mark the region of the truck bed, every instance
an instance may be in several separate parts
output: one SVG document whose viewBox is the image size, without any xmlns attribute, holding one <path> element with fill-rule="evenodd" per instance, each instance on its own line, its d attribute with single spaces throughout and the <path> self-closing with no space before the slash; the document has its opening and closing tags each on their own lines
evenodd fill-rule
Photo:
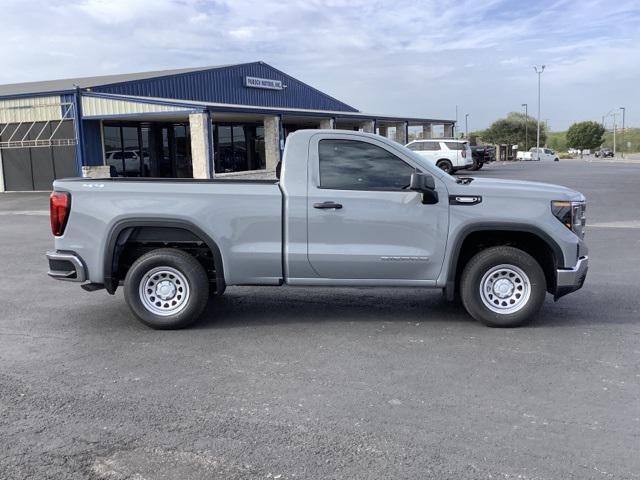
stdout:
<svg viewBox="0 0 640 480">
<path fill-rule="evenodd" d="M 277 180 L 253 180 L 231 179 L 217 180 L 134 178 L 123 177 L 99 179 L 76 178 L 54 181 L 54 190 L 70 192 L 71 196 L 71 213 L 64 235 L 55 239 L 56 249 L 72 249 L 85 261 L 90 282 L 103 283 L 105 269 L 103 264 L 107 247 L 119 225 L 142 220 L 162 224 L 163 219 L 190 225 L 206 234 L 218 247 L 222 257 L 225 276 L 229 284 L 279 284 L 282 279 L 282 195 Z"/>
</svg>

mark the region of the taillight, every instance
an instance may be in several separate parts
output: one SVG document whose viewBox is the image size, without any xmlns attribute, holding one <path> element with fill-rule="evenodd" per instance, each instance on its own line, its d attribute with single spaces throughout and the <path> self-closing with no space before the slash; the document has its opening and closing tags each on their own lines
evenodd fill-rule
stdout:
<svg viewBox="0 0 640 480">
<path fill-rule="evenodd" d="M 54 236 L 60 236 L 64 233 L 70 210 L 71 198 L 70 194 L 66 192 L 60 192 L 54 191 L 50 196 L 50 211 L 51 229 Z"/>
</svg>

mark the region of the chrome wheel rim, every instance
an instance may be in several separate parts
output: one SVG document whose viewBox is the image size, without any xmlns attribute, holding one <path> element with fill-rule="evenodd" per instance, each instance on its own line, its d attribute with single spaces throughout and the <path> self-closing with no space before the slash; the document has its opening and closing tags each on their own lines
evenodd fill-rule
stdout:
<svg viewBox="0 0 640 480">
<path fill-rule="evenodd" d="M 139 285 L 139 295 L 140 299 L 147 310 L 156 315 L 165 316 L 175 315 L 184 309 L 188 303 L 190 292 L 188 281 L 184 275 L 176 269 L 168 266 L 157 267 L 147 272 L 142 278 Z"/>
<path fill-rule="evenodd" d="M 516 266 L 508 264 L 503 264 L 492 267 L 484 274 L 480 283 L 480 296 L 484 305 L 493 312 L 500 314 L 511 314 L 520 311 L 527 304 L 531 294 L 531 286 L 529 278 L 523 270 Z"/>
</svg>

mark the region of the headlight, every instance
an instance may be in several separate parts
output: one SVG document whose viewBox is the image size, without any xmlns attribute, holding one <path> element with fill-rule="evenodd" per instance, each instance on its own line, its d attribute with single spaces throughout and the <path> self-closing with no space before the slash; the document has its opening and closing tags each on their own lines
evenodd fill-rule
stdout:
<svg viewBox="0 0 640 480">
<path fill-rule="evenodd" d="M 586 221 L 586 204 L 582 201 L 551 201 L 551 208 L 553 215 L 580 238 L 584 237 Z"/>
</svg>

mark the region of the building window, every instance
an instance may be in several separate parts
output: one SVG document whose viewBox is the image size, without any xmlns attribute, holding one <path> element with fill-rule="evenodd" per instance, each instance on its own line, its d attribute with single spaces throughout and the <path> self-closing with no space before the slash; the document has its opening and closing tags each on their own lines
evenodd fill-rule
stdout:
<svg viewBox="0 0 640 480">
<path fill-rule="evenodd" d="M 214 161 L 216 173 L 235 172 L 264 169 L 266 164 L 265 157 L 264 129 L 263 125 L 249 124 L 223 124 L 215 123 L 214 128 Z"/>
</svg>

